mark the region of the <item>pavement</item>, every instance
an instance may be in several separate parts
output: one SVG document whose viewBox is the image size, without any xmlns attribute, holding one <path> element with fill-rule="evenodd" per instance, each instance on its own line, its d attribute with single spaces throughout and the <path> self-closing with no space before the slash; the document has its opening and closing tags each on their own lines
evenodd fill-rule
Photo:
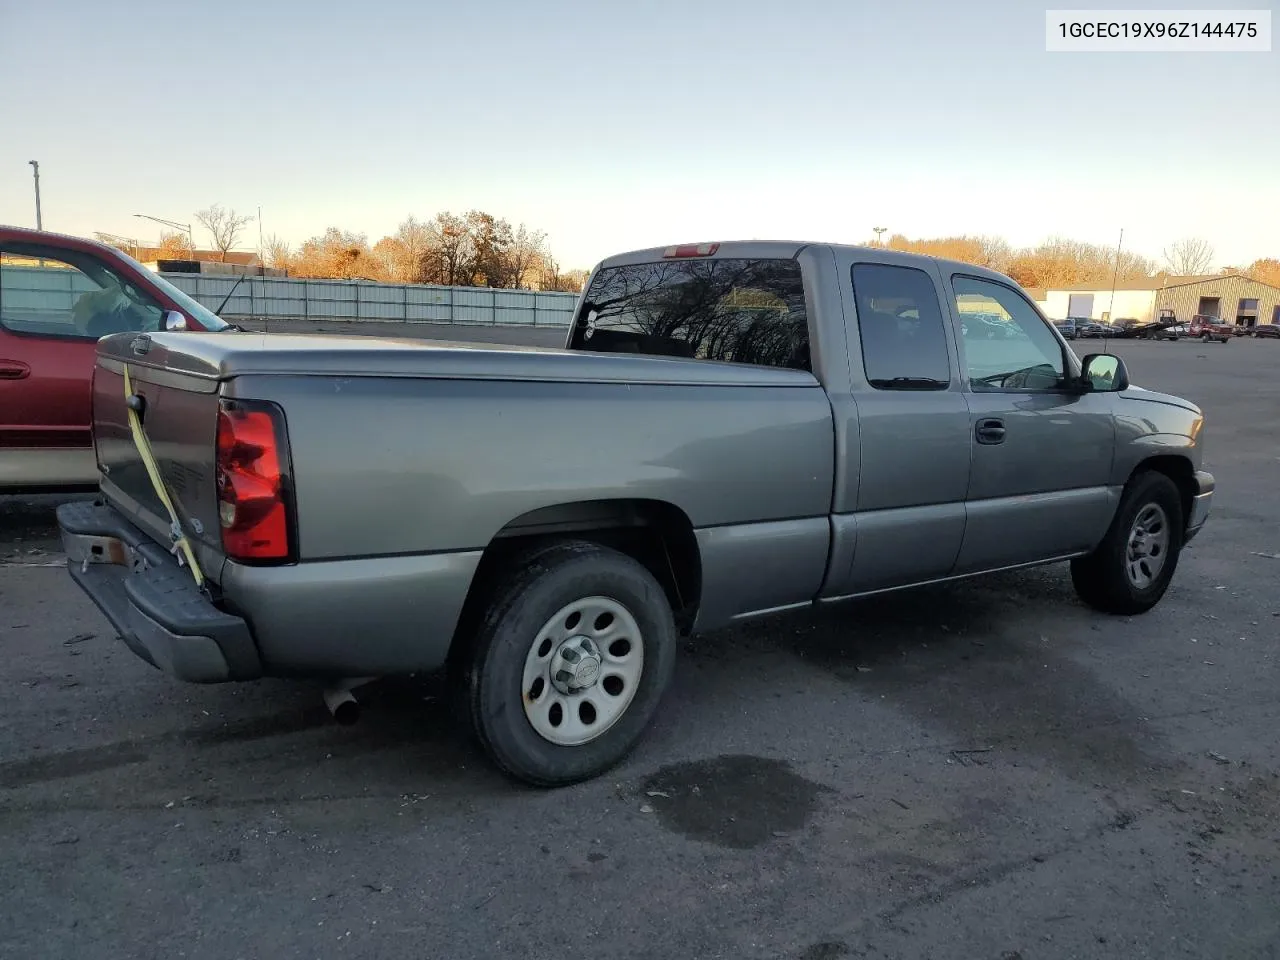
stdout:
<svg viewBox="0 0 1280 960">
<path fill-rule="evenodd" d="M 0 501 L 0 958 L 489 958 L 493 957 L 1032 960 L 1044 958 L 1259 958 L 1280 956 L 1280 709 L 1276 649 L 1280 637 L 1279 342 L 1116 343 L 1138 384 L 1191 397 L 1207 410 L 1207 462 L 1219 489 L 1209 526 L 1185 553 L 1168 597 L 1149 615 L 1120 619 L 1093 613 L 1075 599 L 1063 565 L 881 597 L 814 614 L 793 614 L 691 640 L 656 725 L 625 764 L 589 784 L 545 793 L 501 778 L 453 721 L 435 681 L 376 684 L 358 726 L 333 725 L 312 686 L 278 681 L 203 687 L 174 682 L 131 655 L 58 565 L 50 501 Z"/>
</svg>

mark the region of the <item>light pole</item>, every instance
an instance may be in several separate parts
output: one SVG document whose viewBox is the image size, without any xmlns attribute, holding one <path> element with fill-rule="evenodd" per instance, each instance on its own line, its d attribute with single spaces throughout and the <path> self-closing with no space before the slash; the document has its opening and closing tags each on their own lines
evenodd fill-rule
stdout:
<svg viewBox="0 0 1280 960">
<path fill-rule="evenodd" d="M 877 245 L 882 245 L 881 239 L 882 235 L 888 229 L 885 227 L 872 227 L 873 231 L 877 237 Z"/>
<path fill-rule="evenodd" d="M 138 214 L 133 214 L 137 218 L 141 218 L 151 220 L 175 228 L 185 230 L 188 234 L 189 241 L 192 257 L 195 257 L 196 250 L 193 237 L 192 226 L 190 223 L 182 223 L 148 215 Z"/>
<path fill-rule="evenodd" d="M 33 168 L 34 185 L 35 193 L 36 219 L 37 230 L 42 230 L 42 220 L 39 177 L 39 163 L 35 159 L 28 162 Z"/>
<path fill-rule="evenodd" d="M 102 232 L 98 232 L 96 236 L 101 239 L 111 243 L 117 243 L 121 242 L 126 243 L 132 247 L 132 255 L 136 260 L 139 256 L 139 242 L 134 238 Z"/>
</svg>

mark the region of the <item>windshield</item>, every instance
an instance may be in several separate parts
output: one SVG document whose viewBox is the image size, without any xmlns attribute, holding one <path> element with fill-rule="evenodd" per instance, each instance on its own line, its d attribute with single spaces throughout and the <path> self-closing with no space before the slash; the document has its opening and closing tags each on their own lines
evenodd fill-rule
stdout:
<svg viewBox="0 0 1280 960">
<path fill-rule="evenodd" d="M 181 290 L 158 273 L 153 273 L 153 278 L 157 285 L 164 289 L 167 294 L 180 305 L 184 312 L 206 330 L 215 331 L 227 329 L 230 325 L 210 310 Z"/>
</svg>

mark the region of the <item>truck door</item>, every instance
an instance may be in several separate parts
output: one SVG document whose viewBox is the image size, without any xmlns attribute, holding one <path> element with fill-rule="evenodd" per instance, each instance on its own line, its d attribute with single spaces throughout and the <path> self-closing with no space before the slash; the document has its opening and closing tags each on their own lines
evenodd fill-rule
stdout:
<svg viewBox="0 0 1280 960">
<path fill-rule="evenodd" d="M 1069 386 L 1077 371 L 1067 347 L 1025 296 L 1011 284 L 957 273 L 949 277 L 954 328 L 962 332 L 964 312 L 975 310 L 998 315 L 1009 330 L 1003 338 L 989 339 L 960 335 L 960 352 L 970 423 L 971 472 L 968 487 L 964 541 L 955 572 L 972 573 L 1069 555 L 1089 548 L 1106 530 L 1118 493 L 1108 486 L 1115 447 L 1114 394 L 1082 394 Z"/>
<path fill-rule="evenodd" d="M 110 332 L 158 328 L 164 308 L 93 255 L 48 244 L 6 242 L 0 245 L 0 461 L 0 487 L 57 486 L 97 482 L 91 439 L 91 380 L 98 338 Z"/>
<path fill-rule="evenodd" d="M 839 280 L 844 299 L 852 395 L 856 404 L 857 440 L 848 444 L 843 483 L 835 490 L 833 555 L 848 558 L 843 578 L 834 569 L 823 595 L 837 597 L 897 587 L 947 576 L 952 570 L 962 541 L 970 458 L 969 415 L 959 379 L 954 337 L 941 298 L 941 275 L 893 252 L 871 253 L 860 250 L 837 254 Z"/>
</svg>

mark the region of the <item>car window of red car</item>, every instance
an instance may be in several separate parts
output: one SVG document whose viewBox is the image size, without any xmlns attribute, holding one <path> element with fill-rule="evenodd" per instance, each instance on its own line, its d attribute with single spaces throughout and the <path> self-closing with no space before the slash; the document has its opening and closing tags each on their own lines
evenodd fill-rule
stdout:
<svg viewBox="0 0 1280 960">
<path fill-rule="evenodd" d="M 152 296 L 96 257 L 78 252 L 30 244 L 6 244 L 0 247 L 0 326 L 15 334 L 77 339 L 97 339 L 110 333 L 160 330 L 164 308 Z"/>
</svg>

